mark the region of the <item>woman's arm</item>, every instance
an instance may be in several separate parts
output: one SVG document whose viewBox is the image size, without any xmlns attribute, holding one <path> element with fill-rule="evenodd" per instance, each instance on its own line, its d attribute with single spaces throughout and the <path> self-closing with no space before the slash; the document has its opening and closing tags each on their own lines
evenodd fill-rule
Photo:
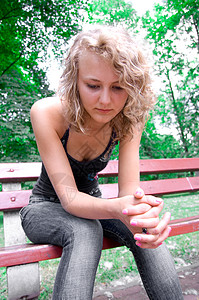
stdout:
<svg viewBox="0 0 199 300">
<path fill-rule="evenodd" d="M 139 149 L 141 136 L 141 132 L 136 132 L 134 138 L 132 139 L 127 138 L 120 142 L 119 151 L 119 168 L 118 177 L 119 193 L 119 197 L 127 195 L 133 195 L 139 186 L 140 185 L 139 160 Z"/>
<path fill-rule="evenodd" d="M 135 199 L 132 195 L 121 198 L 121 197 L 114 199 L 99 199 L 78 191 L 68 159 L 62 144 L 60 140 L 68 127 L 68 125 L 64 117 L 60 100 L 55 98 L 54 98 L 37 101 L 33 106 L 31 110 L 31 119 L 40 155 L 52 184 L 59 198 L 64 209 L 70 213 L 79 217 L 94 219 L 104 219 L 108 218 L 127 219 L 129 217 L 122 214 L 122 210 L 127 206 L 129 202 L 134 203 Z M 155 205 L 154 200 L 151 204 Z"/>
<path fill-rule="evenodd" d="M 73 214 L 80 217 L 96 219 L 99 218 L 110 218 L 112 213 L 111 205 L 111 201 L 107 201 L 106 199 L 98 199 L 78 191 L 72 171 L 66 154 L 60 139 L 64 134 L 68 126 L 67 122 L 65 121 L 60 100 L 55 98 L 43 99 L 35 103 L 31 109 L 31 120 L 40 155 L 52 184 L 57 194 L 64 209 Z"/>
<path fill-rule="evenodd" d="M 120 143 L 119 166 L 119 174 L 118 178 L 119 186 L 119 196 L 134 195 L 137 200 L 137 204 L 135 200 L 133 205 L 129 204 L 123 211 L 123 215 L 124 214 L 130 217 L 127 224 L 128 228 L 132 225 L 133 229 L 130 230 L 134 233 L 134 238 L 137 239 L 137 244 L 143 248 L 155 248 L 165 240 L 168 236 L 170 231 L 170 227 L 168 225 L 170 218 L 170 213 L 166 213 L 160 221 L 159 219 L 159 215 L 163 207 L 163 202 L 161 199 L 148 195 L 147 197 L 144 193 L 143 190 L 139 188 L 139 146 L 141 137 L 141 133 L 136 133 L 134 138 L 130 140 L 126 139 Z M 159 205 L 149 205 L 149 199 L 159 201 Z M 149 234 L 142 234 L 142 228 L 147 228 Z"/>
</svg>

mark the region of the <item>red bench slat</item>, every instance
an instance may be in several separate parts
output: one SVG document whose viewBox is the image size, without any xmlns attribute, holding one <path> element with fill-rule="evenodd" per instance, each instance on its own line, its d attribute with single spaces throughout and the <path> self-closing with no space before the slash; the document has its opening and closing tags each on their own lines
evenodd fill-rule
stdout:
<svg viewBox="0 0 199 300">
<path fill-rule="evenodd" d="M 186 178 L 178 178 L 170 179 L 146 181 L 141 181 L 141 186 L 145 192 L 147 194 L 159 196 L 166 194 L 169 194 L 185 192 L 192 192 L 199 191 L 199 177 L 188 177 Z M 117 183 L 113 184 L 103 184 L 99 186 L 102 190 L 102 194 L 104 198 L 112 198 L 117 197 L 118 193 L 118 187 Z"/>
<path fill-rule="evenodd" d="M 195 171 L 199 170 L 199 158 L 175 158 L 171 159 L 156 159 L 140 160 L 140 170 L 141 174 L 152 174 L 169 173 L 182 172 L 191 171 Z"/>
<path fill-rule="evenodd" d="M 140 171 L 141 175 L 151 174 L 172 173 L 191 171 L 193 172 L 199 170 L 199 158 L 177 158 L 175 159 L 144 159 L 140 160 Z M 100 172 L 99 173 L 99 177 L 104 177 L 117 176 L 118 172 L 118 162 L 117 160 L 115 161 L 110 161 L 106 168 Z"/>
<path fill-rule="evenodd" d="M 175 172 L 195 171 L 199 170 L 199 158 L 177 158 L 175 159 L 152 159 L 140 160 L 140 171 L 141 175 L 146 174 L 172 173 Z M 32 163 L 2 163 L 0 170 L 0 182 L 14 182 L 33 181 L 37 179 L 40 173 L 41 169 L 41 162 L 34 162 Z M 118 161 L 116 160 L 114 161 L 110 161 L 106 168 L 99 173 L 99 177 L 104 177 L 117 176 L 118 172 Z"/>
<path fill-rule="evenodd" d="M 11 246 L 5 247 L 1 247 L 0 250 L 0 267 L 10 266 L 24 264 L 40 261 L 45 260 L 57 258 L 61 256 L 62 252 L 62 248 L 57 246 L 50 245 L 24 244 L 22 245 Z"/>
<path fill-rule="evenodd" d="M 170 224 L 172 228 L 170 235 L 171 236 L 175 236 L 180 234 L 184 234 L 192 232 L 199 231 L 199 215 L 195 215 L 197 216 L 188 217 L 183 219 L 178 219 L 171 221 L 170 220 Z"/>
<path fill-rule="evenodd" d="M 155 196 L 160 196 L 164 194 L 168 194 L 184 192 L 192 192 L 199 191 L 199 177 L 189 177 L 185 178 L 180 178 L 160 180 L 146 181 L 141 181 L 141 186 L 146 194 L 157 195 Z M 15 209 L 19 209 L 28 204 L 30 193 L 31 195 L 31 190 L 20 190 L 22 191 L 1 192 L 0 211 L 7 210 Z M 117 197 L 118 193 L 118 186 L 115 182 L 115 184 L 104 184 L 100 185 L 102 192 L 102 196 L 105 198 L 112 198 Z"/>
<path fill-rule="evenodd" d="M 31 190 L 22 190 L 18 191 L 2 192 L 1 191 L 0 207 L 0 211 L 13 210 L 20 209 L 28 204 L 30 195 L 31 194 Z"/>
<path fill-rule="evenodd" d="M 0 247 L 0 267 L 5 267 L 23 264 L 32 263 L 34 262 L 46 260 L 58 258 L 61 256 L 62 252 L 62 248 L 58 246 L 47 244 L 40 244 L 42 245 L 34 244 L 31 243 L 29 244 L 18 245 L 5 247 Z M 117 247 L 121 246 L 120 245 L 119 243 L 110 239 L 104 237 L 103 244 L 103 249 L 107 249 Z"/>
<path fill-rule="evenodd" d="M 58 246 L 50 245 L 25 244 L 23 245 L 12 246 L 6 247 L 0 247 L 0 267 L 5 267 L 17 265 L 30 263 L 57 258 L 61 256 L 62 252 L 62 248 Z M 171 236 L 192 232 L 199 231 L 199 214 L 198 216 L 192 217 L 184 218 L 182 222 L 182 219 L 171 221 L 170 224 L 172 228 L 170 235 Z M 121 245 L 117 242 L 104 237 L 103 244 L 103 249 L 107 249 L 117 247 Z"/>
<path fill-rule="evenodd" d="M 187 177 L 185 178 L 179 178 L 169 179 L 159 180 L 145 181 L 141 182 L 141 186 L 147 195 L 148 194 L 155 195 L 159 196 L 167 194 L 179 193 L 188 192 L 194 192 L 199 190 L 199 177 Z"/>
<path fill-rule="evenodd" d="M 32 181 L 36 181 L 41 171 L 41 163 L 39 162 L 35 162 L 31 163 L 1 163 L 0 170 L 0 182 L 4 183 L 7 182 L 15 182 Z"/>
</svg>

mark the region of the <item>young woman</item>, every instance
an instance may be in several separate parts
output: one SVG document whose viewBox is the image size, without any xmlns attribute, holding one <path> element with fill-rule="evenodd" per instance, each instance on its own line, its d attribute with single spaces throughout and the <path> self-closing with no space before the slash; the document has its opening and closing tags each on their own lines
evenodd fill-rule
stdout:
<svg viewBox="0 0 199 300">
<path fill-rule="evenodd" d="M 39 151 L 43 162 L 41 174 L 32 192 L 29 205 L 21 210 L 22 225 L 30 240 L 35 243 L 49 243 L 62 246 L 63 252 L 56 277 L 53 294 L 53 300 L 88 300 L 92 299 L 95 276 L 102 249 L 103 235 L 110 237 L 127 246 L 134 255 L 145 289 L 150 299 L 161 300 L 183 299 L 181 290 L 172 259 L 163 241 L 168 237 L 170 230 L 169 224 L 170 214 L 166 213 L 160 221 L 159 216 L 163 206 L 162 200 L 151 196 L 146 196 L 139 186 L 139 147 L 142 131 L 148 112 L 154 104 L 153 94 L 151 90 L 149 71 L 144 58 L 142 54 L 126 31 L 110 27 L 99 27 L 78 34 L 70 50 L 67 58 L 64 72 L 61 79 L 58 96 L 36 102 L 31 109 L 31 119 Z M 103 199 L 98 185 L 97 173 L 107 165 L 113 148 L 119 141 L 119 171 L 118 182 L 119 190 L 118 197 L 113 199 Z"/>
</svg>

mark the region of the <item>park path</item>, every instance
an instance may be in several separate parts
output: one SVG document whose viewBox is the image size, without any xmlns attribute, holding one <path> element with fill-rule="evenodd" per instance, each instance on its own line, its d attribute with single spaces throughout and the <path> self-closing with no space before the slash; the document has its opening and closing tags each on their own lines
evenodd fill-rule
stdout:
<svg viewBox="0 0 199 300">
<path fill-rule="evenodd" d="M 94 294 L 94 296 L 93 300 L 108 300 L 112 299 L 123 300 L 148 300 L 148 298 L 140 280 L 136 279 L 135 282 L 122 287 L 112 288 L 108 288 L 105 290 L 99 291 Z M 184 300 L 199 300 L 199 262 L 196 262 L 188 266 L 178 269 L 178 273 L 183 292 L 184 298 Z"/>
</svg>

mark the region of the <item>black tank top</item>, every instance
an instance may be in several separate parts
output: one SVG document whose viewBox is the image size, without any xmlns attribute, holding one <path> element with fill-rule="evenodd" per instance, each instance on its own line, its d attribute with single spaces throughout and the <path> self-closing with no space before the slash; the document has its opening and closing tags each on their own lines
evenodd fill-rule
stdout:
<svg viewBox="0 0 199 300">
<path fill-rule="evenodd" d="M 101 194 L 98 183 L 98 178 L 97 173 L 105 168 L 110 158 L 112 151 L 116 144 L 115 137 L 115 132 L 113 131 L 109 142 L 106 148 L 103 153 L 94 159 L 89 161 L 78 161 L 69 155 L 67 151 L 67 143 L 69 135 L 69 130 L 68 128 L 61 140 L 70 164 L 76 183 L 78 190 L 85 193 L 92 195 L 100 198 Z M 32 191 L 33 195 L 41 195 L 46 197 L 50 197 L 58 198 L 49 178 L 43 163 L 42 162 L 42 167 L 40 176 L 37 181 Z M 66 182 L 68 178 L 64 178 L 64 174 L 60 174 L 60 180 Z M 55 172 L 56 175 L 56 169 Z"/>
</svg>

